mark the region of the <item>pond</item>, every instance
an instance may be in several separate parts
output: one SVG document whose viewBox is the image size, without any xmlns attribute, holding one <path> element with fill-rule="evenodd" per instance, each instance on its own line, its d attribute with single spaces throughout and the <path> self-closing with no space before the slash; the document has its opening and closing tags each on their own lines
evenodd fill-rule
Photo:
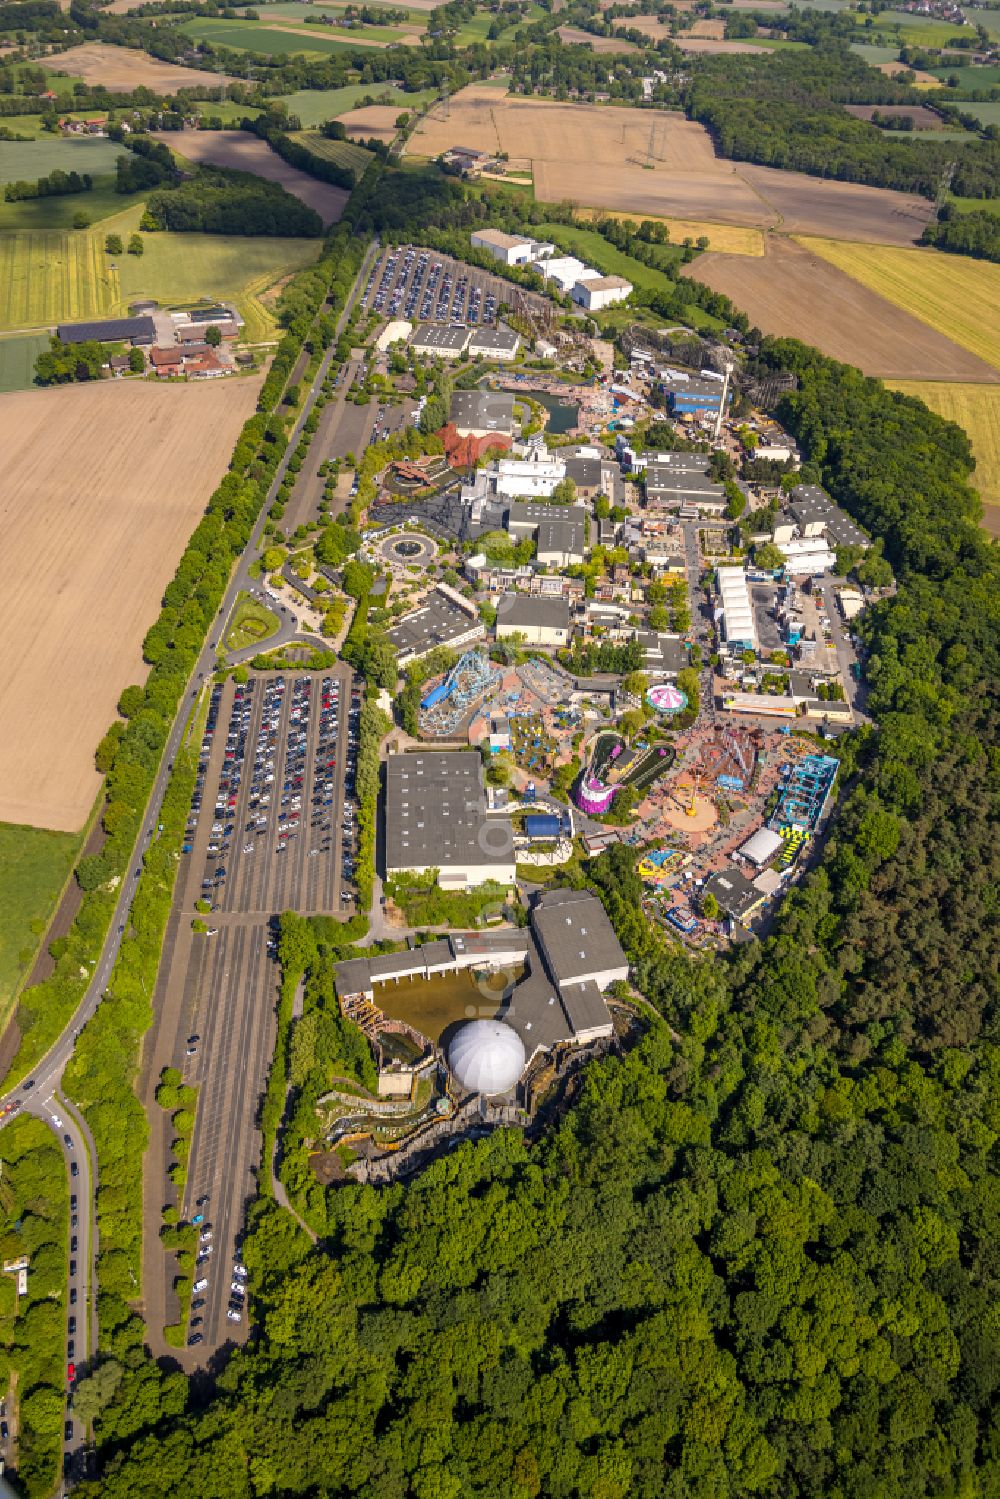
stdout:
<svg viewBox="0 0 1000 1499">
<path fill-rule="evenodd" d="M 406 1022 L 437 1045 L 448 1028 L 468 1019 L 491 1018 L 497 1014 L 505 994 L 524 975 L 521 967 L 490 971 L 466 969 L 457 972 L 435 975 L 427 979 L 418 977 L 377 985 L 375 992 L 376 1002 L 386 1016 Z"/>
<path fill-rule="evenodd" d="M 578 425 L 579 413 L 579 406 L 566 403 L 559 398 L 545 392 L 529 391 L 531 399 L 545 407 L 550 414 L 546 430 L 555 435 L 562 435 L 572 430 Z"/>
</svg>

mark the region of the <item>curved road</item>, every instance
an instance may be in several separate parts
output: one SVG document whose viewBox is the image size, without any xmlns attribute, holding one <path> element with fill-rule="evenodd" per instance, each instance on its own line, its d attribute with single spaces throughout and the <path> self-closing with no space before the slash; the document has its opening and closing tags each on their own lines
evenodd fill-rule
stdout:
<svg viewBox="0 0 1000 1499">
<path fill-rule="evenodd" d="M 221 632 L 241 592 L 253 592 L 258 586 L 248 570 L 261 548 L 265 524 L 302 430 L 334 358 L 336 337 L 322 360 L 243 553 L 236 566 L 209 637 L 193 669 L 165 745 L 135 847 L 116 904 L 113 919 L 85 995 L 58 1039 L 22 1082 L 0 1097 L 0 1111 L 24 1107 L 53 1127 L 66 1156 L 71 1190 L 78 1200 L 78 1252 L 69 1256 L 77 1265 L 69 1287 L 77 1292 L 76 1304 L 67 1310 L 76 1320 L 74 1363 L 79 1367 L 96 1350 L 96 1297 L 93 1268 L 97 1240 L 94 1208 L 98 1179 L 98 1165 L 90 1133 L 78 1112 L 56 1094 L 81 1029 L 93 1015 L 103 997 L 120 950 L 143 865 L 144 852 L 157 827 L 167 786 L 198 692 L 214 671 Z M 370 244 L 337 325 L 338 337 L 360 292 L 378 242 Z M 85 1439 L 74 1421 L 74 1437 L 63 1445 L 68 1456 L 68 1478 L 79 1477 Z M 16 1112 L 0 1113 L 0 1128 L 16 1116 Z M 74 1161 L 79 1175 L 71 1175 Z"/>
</svg>

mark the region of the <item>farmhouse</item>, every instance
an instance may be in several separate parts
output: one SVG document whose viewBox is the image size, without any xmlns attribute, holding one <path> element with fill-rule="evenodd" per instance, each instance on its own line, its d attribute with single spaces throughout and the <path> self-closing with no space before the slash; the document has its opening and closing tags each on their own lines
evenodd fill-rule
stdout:
<svg viewBox="0 0 1000 1499">
<path fill-rule="evenodd" d="M 544 597 L 508 592 L 502 596 L 498 604 L 496 626 L 497 640 L 521 634 L 528 644 L 556 647 L 567 645 L 571 634 L 570 605 L 566 597 Z"/>
<path fill-rule="evenodd" d="M 512 825 L 508 816 L 488 814 L 480 754 L 474 751 L 423 751 L 390 756 L 386 767 L 385 826 L 387 875 L 410 874 L 436 868 L 441 889 L 469 889 L 490 881 L 511 886 L 516 876 Z"/>
<path fill-rule="evenodd" d="M 155 324 L 151 317 L 142 316 L 86 322 L 74 324 L 64 323 L 57 326 L 57 336 L 63 344 L 73 344 L 90 341 L 105 342 L 129 341 L 136 346 L 152 345 L 156 336 Z"/>
<path fill-rule="evenodd" d="M 625 301 L 633 289 L 633 284 L 623 277 L 615 276 L 599 276 L 576 281 L 571 292 L 572 300 L 590 311 L 597 311 L 611 305 Z"/>
<path fill-rule="evenodd" d="M 402 670 L 440 646 L 458 650 L 486 634 L 476 607 L 444 584 L 439 584 L 428 596 L 419 608 L 403 616 L 385 632 L 396 653 L 399 665 Z"/>
</svg>

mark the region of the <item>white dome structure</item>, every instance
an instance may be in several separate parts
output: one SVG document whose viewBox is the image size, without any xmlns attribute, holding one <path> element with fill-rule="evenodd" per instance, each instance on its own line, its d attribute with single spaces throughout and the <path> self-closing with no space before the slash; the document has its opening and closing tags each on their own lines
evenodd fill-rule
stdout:
<svg viewBox="0 0 1000 1499">
<path fill-rule="evenodd" d="M 455 1035 L 449 1048 L 448 1059 L 450 1069 L 460 1084 L 468 1091 L 488 1095 L 507 1093 L 513 1088 L 525 1066 L 526 1056 L 522 1041 L 515 1031 L 502 1021 L 481 1019 L 464 1024 Z"/>
</svg>

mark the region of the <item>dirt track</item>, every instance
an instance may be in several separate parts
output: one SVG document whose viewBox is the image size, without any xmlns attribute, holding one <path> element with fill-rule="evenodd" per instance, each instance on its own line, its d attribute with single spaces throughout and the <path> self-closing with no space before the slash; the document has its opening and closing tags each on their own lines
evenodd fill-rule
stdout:
<svg viewBox="0 0 1000 1499">
<path fill-rule="evenodd" d="M 795 243 L 773 235 L 767 237 L 764 258 L 708 253 L 693 261 L 688 274 L 727 295 L 766 333 L 797 337 L 820 348 L 825 354 L 860 367 L 865 373 L 896 380 L 948 380 L 995 383 L 998 373 L 982 360 Z"/>
<path fill-rule="evenodd" d="M 240 426 L 253 411 L 261 382 L 258 377 L 171 386 L 114 382 L 6 394 L 0 397 L 0 439 L 6 476 L 0 499 L 7 581 L 5 668 L 0 683 L 0 820 L 73 831 L 83 826 L 100 784 L 92 758 L 124 686 L 145 678 L 140 641 L 158 614 L 162 592 L 211 492 L 224 471 Z"/>
<path fill-rule="evenodd" d="M 168 145 L 181 156 L 199 164 L 206 163 L 251 173 L 281 185 L 284 189 L 317 212 L 325 227 L 339 219 L 349 198 L 347 191 L 316 179 L 292 166 L 275 153 L 266 142 L 244 132 L 187 130 L 183 132 L 154 133 L 154 138 Z"/>
</svg>

